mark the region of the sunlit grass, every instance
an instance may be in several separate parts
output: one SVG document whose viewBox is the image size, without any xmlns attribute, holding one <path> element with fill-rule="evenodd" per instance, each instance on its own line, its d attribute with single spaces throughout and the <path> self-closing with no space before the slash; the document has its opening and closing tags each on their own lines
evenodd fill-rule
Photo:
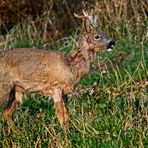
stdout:
<svg viewBox="0 0 148 148">
<path fill-rule="evenodd" d="M 69 101 L 68 105 L 71 124 L 70 130 L 65 130 L 60 127 L 54 112 L 55 112 L 52 100 L 47 97 L 43 97 L 35 94 L 29 95 L 24 103 L 18 107 L 13 116 L 14 121 L 20 133 L 10 132 L 4 120 L 0 117 L 1 124 L 0 135 L 0 147 L 40 147 L 52 147 L 56 146 L 63 147 L 145 147 L 148 143 L 147 127 L 148 123 L 148 102 L 147 98 L 148 94 L 148 82 L 147 63 L 146 46 L 142 46 L 134 41 L 130 43 L 127 38 L 123 41 L 118 41 L 116 48 L 112 53 L 102 53 L 99 55 L 98 62 L 94 63 L 91 73 L 84 77 Z M 106 69 L 102 71 L 98 68 L 102 62 L 106 64 Z M 70 43 L 72 47 L 73 42 L 68 39 Z"/>
</svg>

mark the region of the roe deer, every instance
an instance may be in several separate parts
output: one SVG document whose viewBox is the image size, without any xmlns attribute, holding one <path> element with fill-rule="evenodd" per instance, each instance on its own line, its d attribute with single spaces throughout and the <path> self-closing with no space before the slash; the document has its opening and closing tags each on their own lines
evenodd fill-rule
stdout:
<svg viewBox="0 0 148 148">
<path fill-rule="evenodd" d="M 2 114 L 8 125 L 12 128 L 14 124 L 11 116 L 17 105 L 22 102 L 24 93 L 32 93 L 32 92 L 41 94 L 45 96 L 52 96 L 55 107 L 57 117 L 59 121 L 61 126 L 66 125 L 67 129 L 69 126 L 69 121 L 68 112 L 62 97 L 62 94 L 66 94 L 72 92 L 74 88 L 75 84 L 77 84 L 83 76 L 89 72 L 91 64 L 96 58 L 96 53 L 100 51 L 110 50 L 114 46 L 115 42 L 110 38 L 107 37 L 95 24 L 96 21 L 94 16 L 90 16 L 85 12 L 83 10 L 83 15 L 81 16 L 75 14 L 76 17 L 83 19 L 83 32 L 78 48 L 75 52 L 71 53 L 67 53 L 56 51 L 47 51 L 38 49 L 26 48 L 22 48 L 16 49 L 9 51 L 0 52 L 0 106 L 8 98 L 7 106 Z"/>
</svg>

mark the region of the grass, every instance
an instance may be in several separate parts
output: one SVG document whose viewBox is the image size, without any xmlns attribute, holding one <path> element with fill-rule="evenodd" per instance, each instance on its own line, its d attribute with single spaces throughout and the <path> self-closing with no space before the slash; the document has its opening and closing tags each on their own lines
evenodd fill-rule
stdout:
<svg viewBox="0 0 148 148">
<path fill-rule="evenodd" d="M 71 128 L 68 130 L 61 129 L 55 116 L 55 112 L 52 101 L 48 97 L 44 97 L 34 94 L 29 95 L 24 103 L 18 107 L 13 116 L 16 125 L 21 133 L 10 132 L 5 122 L 1 116 L 0 121 L 1 125 L 0 132 L 0 147 L 4 148 L 7 147 L 43 147 L 41 148 L 50 147 L 81 147 L 86 148 L 91 147 L 95 148 L 96 147 L 146 147 L 148 144 L 148 83 L 147 63 L 148 64 L 147 46 L 145 41 L 140 44 L 136 41 L 127 37 L 117 42 L 116 48 L 112 53 L 107 52 L 101 53 L 96 63 L 92 67 L 92 72 L 83 78 L 81 82 L 72 96 L 68 104 L 71 124 Z M 73 39 L 69 38 L 65 39 L 63 46 L 61 46 L 60 50 L 64 50 L 68 47 L 73 47 Z M 14 44 L 16 46 L 22 46 L 20 40 L 18 45 Z"/>
<path fill-rule="evenodd" d="M 68 104 L 71 126 L 68 130 L 61 128 L 55 114 L 53 103 L 50 98 L 34 94 L 27 95 L 26 99 L 22 105 L 19 105 L 13 115 L 14 121 L 20 132 L 11 132 L 3 118 L 0 115 L 0 148 L 34 147 L 45 148 L 49 147 L 80 148 L 110 148 L 135 147 L 146 148 L 148 145 L 148 67 L 148 45 L 146 32 L 148 23 L 146 13 L 145 11 L 141 12 L 144 8 L 143 1 L 135 8 L 136 3 L 131 2 L 131 12 L 134 16 L 129 21 L 126 4 L 118 1 L 112 1 L 113 5 L 110 5 L 110 0 L 105 0 L 105 5 L 96 5 L 97 9 L 100 13 L 99 18 L 99 23 L 103 25 L 104 30 L 116 38 L 116 47 L 114 51 L 101 53 L 99 54 L 98 59 L 92 66 L 92 71 L 82 79 L 75 91 L 70 97 Z M 6 36 L 5 43 L 2 48 L 4 50 L 21 47 L 35 47 L 50 50 L 58 49 L 59 50 L 69 52 L 75 49 L 79 36 L 77 32 L 54 43 L 46 44 L 43 43 L 32 22 L 25 25 L 18 25 L 11 30 Z M 2 111 L 4 107 L 0 107 L 0 111 Z M 118 13 L 118 8 L 122 11 Z M 108 9 L 110 7 L 113 9 Z"/>
</svg>

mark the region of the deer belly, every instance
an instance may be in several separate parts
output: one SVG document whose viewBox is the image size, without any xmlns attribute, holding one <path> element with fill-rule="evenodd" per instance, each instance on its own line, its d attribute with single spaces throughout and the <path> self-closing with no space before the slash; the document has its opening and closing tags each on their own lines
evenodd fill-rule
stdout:
<svg viewBox="0 0 148 148">
<path fill-rule="evenodd" d="M 53 95 L 53 92 L 54 88 L 60 88 L 65 94 L 68 93 L 72 92 L 73 91 L 73 87 L 64 83 L 57 81 L 56 80 L 51 82 L 51 81 L 38 82 L 36 81 L 37 82 L 25 81 L 27 80 L 23 81 L 19 82 L 20 81 L 15 82 L 15 85 L 19 86 L 25 94 L 26 93 L 37 93 L 41 94 L 45 96 L 49 96 Z"/>
</svg>

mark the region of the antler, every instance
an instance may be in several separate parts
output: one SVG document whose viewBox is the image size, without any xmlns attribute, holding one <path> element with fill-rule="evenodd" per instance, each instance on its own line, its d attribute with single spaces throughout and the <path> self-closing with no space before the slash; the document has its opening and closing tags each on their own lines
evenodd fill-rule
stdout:
<svg viewBox="0 0 148 148">
<path fill-rule="evenodd" d="M 90 15 L 89 17 L 88 12 L 85 12 L 82 8 L 83 15 L 79 15 L 75 13 L 74 12 L 75 17 L 82 19 L 89 19 Z"/>
<path fill-rule="evenodd" d="M 79 15 L 75 13 L 74 12 L 74 16 L 80 19 L 83 19 L 84 27 L 85 31 L 88 32 L 89 32 L 90 28 L 97 26 L 96 25 L 97 17 L 98 16 L 93 14 L 94 12 L 95 11 L 91 11 L 91 15 L 89 15 L 87 11 L 82 10 L 83 15 Z"/>
</svg>

